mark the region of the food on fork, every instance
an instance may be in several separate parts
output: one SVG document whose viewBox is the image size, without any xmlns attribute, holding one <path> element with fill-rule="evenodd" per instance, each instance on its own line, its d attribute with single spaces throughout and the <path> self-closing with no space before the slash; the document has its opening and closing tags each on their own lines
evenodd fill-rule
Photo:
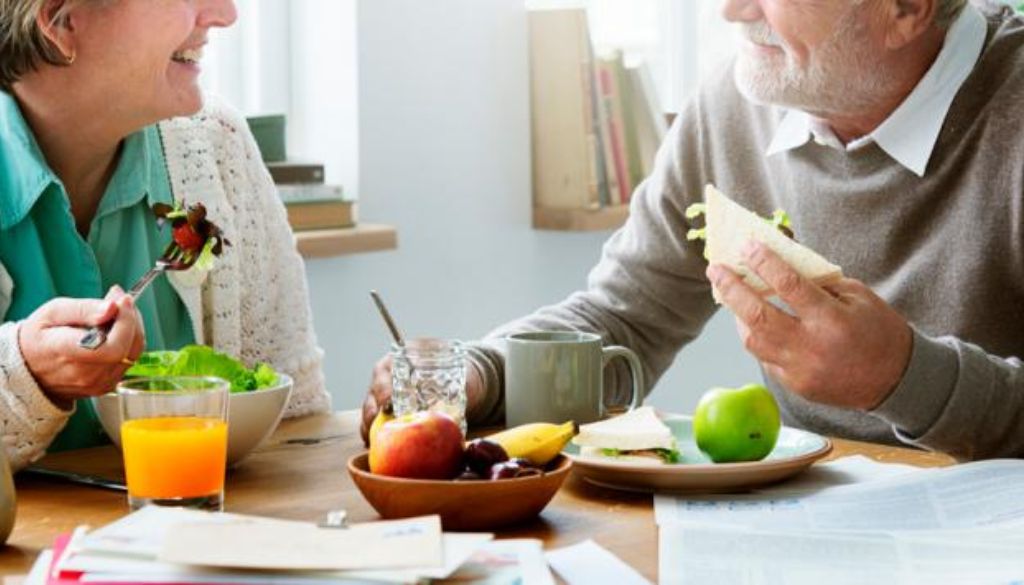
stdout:
<svg viewBox="0 0 1024 585">
<path fill-rule="evenodd" d="M 705 202 L 690 206 L 686 211 L 687 218 L 692 220 L 703 213 L 706 221 L 704 228 L 690 230 L 687 236 L 689 240 L 704 239 L 705 243 L 704 257 L 710 262 L 725 265 L 743 278 L 746 283 L 759 292 L 767 294 L 771 292 L 770 287 L 744 264 L 742 250 L 747 241 L 756 240 L 767 246 L 804 277 L 820 285 L 827 285 L 843 277 L 841 268 L 794 239 L 788 216 L 782 211 L 776 211 L 771 219 L 764 219 L 735 202 L 711 185 L 707 185 L 705 192 Z"/>
<path fill-rule="evenodd" d="M 207 218 L 207 210 L 202 203 L 191 204 L 177 203 L 173 206 L 158 202 L 153 207 L 159 226 L 170 221 L 172 232 L 172 240 L 164 254 L 165 257 L 174 256 L 176 251 L 180 251 L 180 263 L 185 264 L 193 264 L 204 270 L 212 268 L 214 257 L 222 255 L 223 247 L 230 244 L 219 227 Z"/>
<path fill-rule="evenodd" d="M 580 426 L 579 433 L 573 440 L 574 444 L 580 447 L 580 455 L 586 456 L 610 458 L 620 462 L 667 463 L 679 463 L 680 457 L 675 438 L 670 428 L 661 421 L 652 407 L 642 407 L 610 419 Z"/>
</svg>

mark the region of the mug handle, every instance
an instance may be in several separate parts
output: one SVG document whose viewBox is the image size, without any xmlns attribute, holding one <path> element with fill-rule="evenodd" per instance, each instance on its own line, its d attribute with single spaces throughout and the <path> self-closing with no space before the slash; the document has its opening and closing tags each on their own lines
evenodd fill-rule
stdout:
<svg viewBox="0 0 1024 585">
<path fill-rule="evenodd" d="M 631 402 L 628 410 L 633 410 L 641 406 L 644 398 L 644 376 L 642 364 L 637 355 L 630 348 L 615 345 L 602 348 L 602 371 L 612 359 L 622 358 L 627 361 L 631 373 L 632 387 L 632 393 Z M 602 397 L 600 412 L 602 418 L 607 416 L 604 394 Z"/>
</svg>

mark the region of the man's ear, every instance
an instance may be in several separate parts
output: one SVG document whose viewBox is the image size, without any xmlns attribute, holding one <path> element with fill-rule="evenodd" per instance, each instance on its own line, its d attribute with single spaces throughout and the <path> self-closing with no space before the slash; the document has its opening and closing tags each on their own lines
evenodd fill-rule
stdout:
<svg viewBox="0 0 1024 585">
<path fill-rule="evenodd" d="M 37 27 L 42 35 L 53 48 L 57 52 L 69 63 L 74 61 L 76 53 L 73 36 L 74 30 L 71 15 L 68 11 L 68 0 L 46 0 L 36 18 Z"/>
<path fill-rule="evenodd" d="M 891 50 L 898 50 L 916 41 L 934 27 L 938 0 L 888 0 L 889 7 L 887 11 L 887 28 L 885 38 L 887 48 Z"/>
</svg>

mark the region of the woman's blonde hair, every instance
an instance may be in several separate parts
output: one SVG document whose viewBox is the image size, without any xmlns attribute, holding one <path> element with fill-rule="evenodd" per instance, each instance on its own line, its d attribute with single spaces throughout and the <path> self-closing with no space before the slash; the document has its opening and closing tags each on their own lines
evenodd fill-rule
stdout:
<svg viewBox="0 0 1024 585">
<path fill-rule="evenodd" d="M 0 89 L 7 91 L 24 74 L 35 69 L 43 62 L 55 65 L 67 65 L 68 56 L 63 55 L 59 49 L 47 40 L 38 24 L 38 14 L 43 10 L 46 0 L 0 0 Z M 73 5 L 85 0 L 67 0 L 54 17 L 55 25 L 65 18 Z"/>
</svg>

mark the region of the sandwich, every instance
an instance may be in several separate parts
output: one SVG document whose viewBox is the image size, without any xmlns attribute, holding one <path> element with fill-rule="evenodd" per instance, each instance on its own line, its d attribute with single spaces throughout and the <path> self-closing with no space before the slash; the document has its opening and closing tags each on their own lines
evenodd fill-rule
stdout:
<svg viewBox="0 0 1024 585">
<path fill-rule="evenodd" d="M 836 282 L 843 277 L 841 268 L 794 239 L 788 216 L 783 211 L 776 211 L 770 219 L 762 218 L 735 202 L 711 185 L 707 185 L 705 192 L 705 203 L 692 205 L 686 212 L 687 218 L 692 220 L 703 213 L 705 217 L 705 227 L 701 229 L 691 229 L 687 235 L 689 240 L 704 239 L 705 243 L 704 257 L 710 262 L 727 266 L 755 290 L 763 294 L 771 294 L 771 288 L 744 264 L 741 251 L 745 243 L 750 240 L 762 242 L 804 277 L 821 286 Z M 713 291 L 717 300 L 717 291 Z"/>
<path fill-rule="evenodd" d="M 580 426 L 579 432 L 571 441 L 579 447 L 581 456 L 610 458 L 620 462 L 667 463 L 678 463 L 680 458 L 675 439 L 670 429 L 657 416 L 652 407 L 642 407 L 610 419 Z"/>
</svg>

